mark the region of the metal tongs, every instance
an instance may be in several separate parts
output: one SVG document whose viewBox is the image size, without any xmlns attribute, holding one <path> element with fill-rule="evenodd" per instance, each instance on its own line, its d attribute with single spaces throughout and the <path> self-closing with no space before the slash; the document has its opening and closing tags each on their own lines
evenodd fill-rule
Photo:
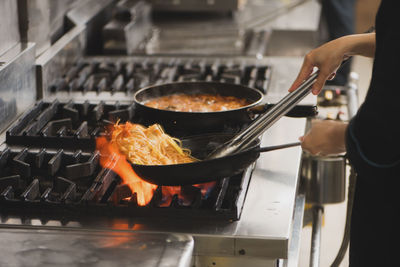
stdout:
<svg viewBox="0 0 400 267">
<path fill-rule="evenodd" d="M 246 150 L 252 142 L 260 136 L 278 120 L 285 115 L 296 105 L 310 93 L 312 85 L 314 84 L 319 73 L 319 70 L 316 70 L 294 91 L 288 94 L 271 108 L 257 118 L 245 129 L 240 132 L 230 140 L 219 147 L 208 155 L 207 159 L 217 158 L 240 152 Z M 339 69 L 348 62 L 351 57 L 348 57 L 342 61 L 338 69 Z M 366 33 L 371 32 L 375 29 L 372 27 Z"/>
<path fill-rule="evenodd" d="M 298 103 L 310 93 L 312 85 L 314 84 L 319 73 L 319 69 L 310 75 L 308 79 L 304 81 L 296 90 L 288 94 L 273 107 L 253 121 L 249 126 L 223 145 L 219 147 L 208 155 L 207 159 L 217 158 L 240 152 L 247 149 L 252 142 L 260 136 L 278 120 L 285 115 Z M 351 56 L 342 61 L 338 69 L 339 69 L 349 61 Z M 375 27 L 371 27 L 363 33 L 370 33 L 375 31 Z"/>
<path fill-rule="evenodd" d="M 217 158 L 240 152 L 248 149 L 250 144 L 260 136 L 278 120 L 285 115 L 296 105 L 310 93 L 312 85 L 314 84 L 319 73 L 318 69 L 308 77 L 296 90 L 288 94 L 271 108 L 254 120 L 248 127 L 237 134 L 230 140 L 219 147 L 208 155 L 207 159 Z"/>
</svg>

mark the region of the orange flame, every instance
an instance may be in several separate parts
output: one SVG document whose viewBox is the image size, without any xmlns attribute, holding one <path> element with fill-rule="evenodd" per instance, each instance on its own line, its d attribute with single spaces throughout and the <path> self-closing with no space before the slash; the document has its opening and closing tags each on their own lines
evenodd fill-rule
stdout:
<svg viewBox="0 0 400 267">
<path fill-rule="evenodd" d="M 160 205 L 163 206 L 168 206 L 172 203 L 172 198 L 174 195 L 178 195 L 178 199 L 180 199 L 183 205 L 190 205 L 194 199 L 194 195 L 189 194 L 191 193 L 186 193 L 183 191 L 181 186 L 163 186 L 162 189 L 162 193 L 164 202 Z M 209 183 L 198 184 L 192 186 L 199 188 L 202 196 L 206 196 L 209 191 L 210 190 L 215 186 L 216 182 L 207 182 Z"/>
<path fill-rule="evenodd" d="M 181 187 L 179 186 L 164 186 L 162 187 L 163 203 L 159 206 L 164 207 L 169 207 L 172 201 L 172 197 L 175 195 L 178 195 L 178 197 L 181 193 Z"/>
<path fill-rule="evenodd" d="M 100 159 L 100 163 L 103 168 L 111 169 L 120 176 L 123 181 L 123 183 L 128 185 L 132 192 L 137 194 L 137 201 L 139 206 L 146 206 L 151 200 L 158 185 L 151 184 L 141 179 L 134 171 L 124 155 L 120 153 L 118 147 L 114 144 L 110 142 L 104 137 L 98 137 L 96 140 L 96 146 L 101 155 Z M 161 207 L 165 207 L 170 205 L 174 195 L 178 195 L 178 199 L 180 199 L 184 205 L 190 205 L 194 197 L 184 193 L 182 190 L 181 186 L 162 186 L 162 200 Z M 211 182 L 192 186 L 200 188 L 203 197 L 215 186 L 215 182 Z"/>
<path fill-rule="evenodd" d="M 96 139 L 97 147 L 102 155 L 100 161 L 101 166 L 112 170 L 120 176 L 124 183 L 128 185 L 133 193 L 137 193 L 137 201 L 140 206 L 144 206 L 148 204 L 151 200 L 155 190 L 158 186 L 146 182 L 140 179 L 140 178 L 134 171 L 131 166 L 127 161 L 125 156 L 119 153 L 118 149 L 112 144 L 107 141 L 105 137 L 100 137 Z"/>
<path fill-rule="evenodd" d="M 207 194 L 211 188 L 212 189 L 215 186 L 216 182 L 207 182 L 209 183 L 197 184 L 193 186 L 200 188 L 201 192 L 201 193 L 203 196 Z"/>
</svg>

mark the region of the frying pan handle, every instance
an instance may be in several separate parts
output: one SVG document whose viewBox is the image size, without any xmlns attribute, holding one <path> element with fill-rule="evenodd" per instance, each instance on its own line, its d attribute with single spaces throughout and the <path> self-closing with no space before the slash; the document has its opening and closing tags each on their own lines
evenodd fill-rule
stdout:
<svg viewBox="0 0 400 267">
<path fill-rule="evenodd" d="M 280 145 L 272 146 L 262 147 L 257 149 L 258 152 L 263 153 L 261 152 L 266 152 L 276 150 L 292 147 L 299 146 L 301 145 L 301 142 L 295 142 L 293 143 L 289 143 Z"/>
<path fill-rule="evenodd" d="M 293 117 L 313 117 L 317 115 L 318 113 L 317 106 L 305 105 L 296 105 L 284 116 Z M 269 103 L 265 104 L 259 105 L 249 108 L 248 111 L 252 114 L 262 114 L 264 113 L 275 105 L 276 104 L 272 104 Z"/>
</svg>

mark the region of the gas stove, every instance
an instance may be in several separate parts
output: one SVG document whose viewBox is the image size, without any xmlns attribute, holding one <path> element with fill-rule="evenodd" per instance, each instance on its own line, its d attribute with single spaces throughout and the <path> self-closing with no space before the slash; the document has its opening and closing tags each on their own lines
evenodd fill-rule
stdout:
<svg viewBox="0 0 400 267">
<path fill-rule="evenodd" d="M 222 179 L 217 182 L 199 185 L 176 187 L 157 187 L 148 203 L 144 204 L 138 203 L 137 194 L 132 192 L 128 185 L 123 183 L 120 177 L 109 168 L 101 168 L 99 162 L 100 155 L 96 148 L 96 138 L 106 134 L 107 126 L 116 122 L 141 121 L 134 113 L 134 103 L 124 104 L 99 101 L 96 105 L 87 100 L 80 103 L 72 101 L 64 102 L 56 100 L 50 102 L 40 101 L 31 109 L 27 110 L 6 132 L 6 142 L 0 146 L 0 191 L 3 213 L 30 216 L 42 219 L 44 213 L 46 218 L 63 218 L 63 221 L 102 216 L 111 217 L 161 217 L 201 219 L 219 219 L 227 221 L 239 220 L 251 174 L 252 168 L 237 176 Z"/>
<path fill-rule="evenodd" d="M 22 215 L 42 219 L 44 213 L 46 218 L 62 219 L 66 221 L 99 216 L 133 218 L 146 218 L 160 217 L 200 219 L 204 220 L 215 219 L 225 221 L 239 220 L 254 165 L 240 175 L 226 178 L 212 184 L 176 187 L 157 187 L 149 203 L 143 206 L 138 205 L 136 193 L 132 192 L 119 176 L 109 169 L 99 167 L 99 153 L 96 149 L 96 138 L 105 134 L 107 125 L 115 123 L 128 121 L 140 123 L 143 119 L 135 113 L 135 104 L 128 99 L 135 91 L 146 86 L 170 82 L 191 81 L 215 81 L 242 84 L 256 88 L 263 93 L 267 92 L 272 68 L 265 64 L 251 64 L 244 60 L 240 61 L 213 59 L 144 58 L 130 59 L 93 57 L 81 60 L 72 65 L 65 73 L 54 78 L 44 92 L 45 98 L 26 111 L 6 132 L 6 141 L 0 148 L 1 169 L 0 181 L 1 201 L 7 214 Z"/>
<path fill-rule="evenodd" d="M 95 152 L 75 151 L 51 148 L 43 149 L 4 144 L 0 148 L 1 175 L 0 182 L 1 227 L 19 227 L 39 230 L 50 229 L 66 231 L 125 231 L 139 233 L 175 233 L 191 235 L 194 239 L 193 262 L 200 266 L 228 260 L 228 266 L 239 266 L 251 259 L 253 266 L 280 266 L 276 259 L 295 258 L 299 239 L 297 230 L 301 228 L 304 204 L 304 196 L 297 196 L 298 174 L 300 161 L 301 149 L 295 148 L 263 154 L 254 166 L 240 175 L 220 180 L 209 192 L 201 193 L 202 189 L 192 185 L 181 189 L 191 195 L 189 202 L 176 196 L 166 199 L 162 197 L 162 188 L 157 188 L 152 200 L 145 206 L 138 206 L 134 195 L 115 173 L 108 169 L 102 169 L 98 163 L 99 155 Z M 298 135 L 297 131 L 285 131 L 289 127 L 303 128 L 305 124 L 305 119 L 283 118 L 262 137 L 262 146 L 272 145 L 285 139 L 295 139 Z"/>
</svg>

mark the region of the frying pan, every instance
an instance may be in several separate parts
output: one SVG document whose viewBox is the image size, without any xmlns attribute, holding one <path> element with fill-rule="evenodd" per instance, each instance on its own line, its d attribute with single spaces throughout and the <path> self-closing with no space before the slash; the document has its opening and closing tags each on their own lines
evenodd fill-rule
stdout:
<svg viewBox="0 0 400 267">
<path fill-rule="evenodd" d="M 140 90 L 134 94 L 133 99 L 136 105 L 136 111 L 143 120 L 139 123 L 147 125 L 158 123 L 170 134 L 178 137 L 213 132 L 225 132 L 231 129 L 239 129 L 253 121 L 255 114 L 263 113 L 272 107 L 272 104 L 261 103 L 263 99 L 263 94 L 257 90 L 242 85 L 225 83 L 211 82 L 177 82 L 147 87 Z M 224 96 L 232 96 L 248 100 L 248 105 L 237 109 L 213 112 L 185 112 L 159 109 L 145 106 L 146 102 L 155 98 L 174 94 L 218 94 Z M 287 116 L 298 117 L 306 117 L 316 115 L 316 107 L 312 106 L 304 106 L 298 105 L 288 112 Z"/>
<path fill-rule="evenodd" d="M 167 165 L 143 165 L 131 164 L 135 172 L 144 180 L 153 184 L 168 186 L 191 185 L 213 181 L 235 175 L 241 172 L 254 162 L 259 157 L 260 153 L 288 147 L 297 146 L 301 144 L 299 142 L 282 145 L 260 148 L 260 140 L 255 140 L 248 149 L 239 153 L 233 154 L 219 158 L 202 160 L 206 158 L 214 149 L 232 138 L 234 134 L 207 134 L 183 138 L 181 139 L 183 147 L 190 149 L 194 157 L 201 160 L 191 163 Z"/>
</svg>

